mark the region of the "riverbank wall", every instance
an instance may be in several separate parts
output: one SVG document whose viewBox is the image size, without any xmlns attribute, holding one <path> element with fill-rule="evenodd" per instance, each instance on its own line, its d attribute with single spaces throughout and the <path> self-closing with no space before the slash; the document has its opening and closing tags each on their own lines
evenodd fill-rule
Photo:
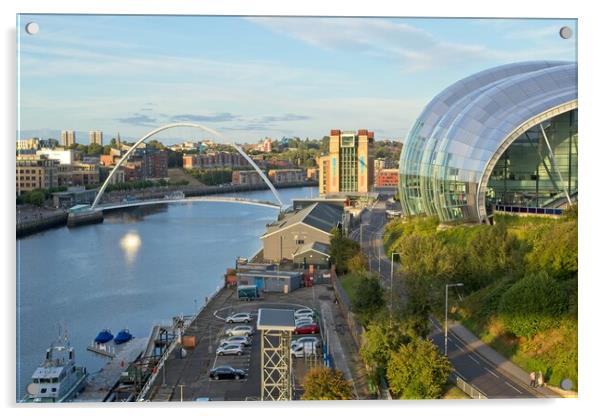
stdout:
<svg viewBox="0 0 602 416">
<path fill-rule="evenodd" d="M 53 228 L 63 226 L 67 224 L 68 216 L 67 212 L 58 212 L 55 214 L 43 216 L 39 218 L 26 221 L 17 221 L 16 228 L 16 237 L 18 238 L 44 231 Z"/>
<path fill-rule="evenodd" d="M 166 192 L 177 190 L 184 192 L 186 197 L 202 196 L 241 192 L 249 192 L 269 189 L 266 184 L 252 185 L 229 185 L 219 186 L 173 187 L 160 188 L 130 193 L 127 195 L 134 195 L 143 199 L 150 199 L 163 197 Z M 53 228 L 68 225 L 68 212 L 60 211 L 55 214 L 47 215 L 34 219 L 21 221 L 17 218 L 16 231 L 16 237 L 18 238 L 44 231 Z M 273 185 L 278 189 L 314 186 L 319 184 L 315 181 L 304 181 L 296 183 L 277 184 Z M 102 220 L 96 220 L 91 222 L 101 222 Z"/>
</svg>

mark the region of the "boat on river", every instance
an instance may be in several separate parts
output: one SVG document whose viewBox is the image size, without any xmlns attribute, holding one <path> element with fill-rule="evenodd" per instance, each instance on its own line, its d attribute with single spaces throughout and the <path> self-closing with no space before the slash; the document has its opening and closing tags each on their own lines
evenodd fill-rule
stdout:
<svg viewBox="0 0 602 416">
<path fill-rule="evenodd" d="M 99 332 L 94 341 L 95 343 L 99 344 L 103 344 L 108 342 L 111 341 L 114 337 L 113 335 L 109 329 L 103 329 L 103 330 Z"/>
<path fill-rule="evenodd" d="M 117 345 L 125 343 L 131 340 L 133 337 L 129 331 L 128 329 L 123 329 L 115 336 L 114 341 Z"/>
<path fill-rule="evenodd" d="M 27 387 L 27 393 L 20 402 L 27 403 L 46 403 L 65 402 L 70 401 L 74 398 L 84 389 L 86 380 L 88 376 L 86 368 L 75 365 L 74 351 L 70 344 L 66 336 L 53 343 L 46 351 L 46 355 L 45 359 L 35 371 L 32 376 L 32 382 Z"/>
</svg>

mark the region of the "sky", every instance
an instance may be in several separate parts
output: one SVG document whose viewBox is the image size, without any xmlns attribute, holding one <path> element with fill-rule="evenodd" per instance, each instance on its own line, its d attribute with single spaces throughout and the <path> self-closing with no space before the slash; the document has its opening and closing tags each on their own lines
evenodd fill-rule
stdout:
<svg viewBox="0 0 602 416">
<path fill-rule="evenodd" d="M 203 124 L 238 142 L 255 142 L 261 138 L 301 137 L 321 138 L 332 129 L 350 130 L 367 129 L 374 131 L 377 139 L 403 140 L 422 109 L 437 93 L 461 78 L 494 66 L 526 60 L 577 60 L 577 22 L 570 19 L 309 18 L 288 17 L 21 15 L 17 17 L 18 91 L 18 128 L 21 138 L 36 136 L 57 138 L 60 130 L 77 130 L 79 142 L 87 143 L 86 131 L 103 130 L 105 139 L 116 136 L 134 139 L 161 125 L 181 121 Z M 164 132 L 159 138 L 168 143 L 190 138 L 210 138 L 224 140 L 207 133 L 182 128 Z M 25 33 L 25 24 L 36 21 L 40 31 L 34 35 Z M 558 29 L 569 26 L 573 32 L 571 39 L 561 39 Z"/>
</svg>

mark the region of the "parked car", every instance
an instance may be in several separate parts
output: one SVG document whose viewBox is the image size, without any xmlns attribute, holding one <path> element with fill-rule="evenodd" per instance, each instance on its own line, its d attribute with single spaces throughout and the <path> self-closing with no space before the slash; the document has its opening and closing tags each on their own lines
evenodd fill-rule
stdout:
<svg viewBox="0 0 602 416">
<path fill-rule="evenodd" d="M 298 358 L 302 358 L 306 356 L 317 355 L 317 349 L 315 343 L 306 343 L 304 344 L 298 344 L 294 346 L 291 346 L 291 353 L 293 357 Z"/>
<path fill-rule="evenodd" d="M 320 346 L 321 344 L 320 340 L 317 337 L 313 336 L 306 336 L 308 337 L 303 337 L 296 339 L 291 342 L 291 348 L 300 345 L 308 343 L 313 343 L 317 345 L 315 346 Z"/>
<path fill-rule="evenodd" d="M 295 311 L 294 314 L 295 319 L 308 316 L 314 316 L 314 312 L 312 309 L 308 308 L 303 308 Z"/>
<path fill-rule="evenodd" d="M 294 331 L 294 334 L 315 334 L 320 332 L 319 327 L 316 323 L 309 323 L 311 324 L 307 324 L 296 327 Z"/>
<path fill-rule="evenodd" d="M 250 346 L 252 342 L 250 338 L 246 336 L 232 336 L 230 337 L 221 339 L 220 341 L 220 345 L 224 343 L 237 343 L 241 344 L 245 346 Z"/>
<path fill-rule="evenodd" d="M 314 322 L 313 318 L 309 317 L 305 317 L 303 318 L 295 319 L 295 326 L 300 326 L 302 325 L 314 323 Z"/>
<path fill-rule="evenodd" d="M 226 335 L 229 336 L 247 336 L 247 337 L 253 334 L 254 330 L 251 326 L 245 325 L 240 325 L 232 328 L 227 329 L 226 331 Z"/>
<path fill-rule="evenodd" d="M 230 315 L 226 318 L 226 322 L 229 323 L 249 323 L 252 319 L 251 315 L 248 313 L 238 313 Z"/>
<path fill-rule="evenodd" d="M 227 355 L 241 355 L 244 353 L 242 344 L 232 344 L 226 343 L 226 345 L 218 347 L 216 351 L 216 354 L 220 356 Z"/>
<path fill-rule="evenodd" d="M 236 369 L 232 367 L 226 366 L 221 367 L 217 367 L 210 370 L 209 374 L 210 378 L 215 380 L 226 379 L 236 379 L 236 380 L 244 378 L 248 375 L 244 370 L 240 369 Z"/>
</svg>

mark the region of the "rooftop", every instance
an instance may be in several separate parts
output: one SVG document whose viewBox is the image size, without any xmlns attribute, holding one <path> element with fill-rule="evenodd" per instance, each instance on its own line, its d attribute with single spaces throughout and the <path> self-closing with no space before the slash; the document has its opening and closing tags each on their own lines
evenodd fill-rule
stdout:
<svg viewBox="0 0 602 416">
<path fill-rule="evenodd" d="M 300 223 L 303 223 L 327 233 L 328 233 L 342 221 L 342 216 L 344 211 L 342 207 L 336 206 L 326 203 L 317 202 L 303 209 L 287 214 L 283 219 L 268 225 L 266 232 L 261 238 L 264 238 L 271 234 Z"/>
<path fill-rule="evenodd" d="M 262 308 L 258 310 L 257 330 L 269 330 L 292 331 L 296 330 L 295 324 L 294 311 L 290 309 L 271 309 Z"/>
</svg>

